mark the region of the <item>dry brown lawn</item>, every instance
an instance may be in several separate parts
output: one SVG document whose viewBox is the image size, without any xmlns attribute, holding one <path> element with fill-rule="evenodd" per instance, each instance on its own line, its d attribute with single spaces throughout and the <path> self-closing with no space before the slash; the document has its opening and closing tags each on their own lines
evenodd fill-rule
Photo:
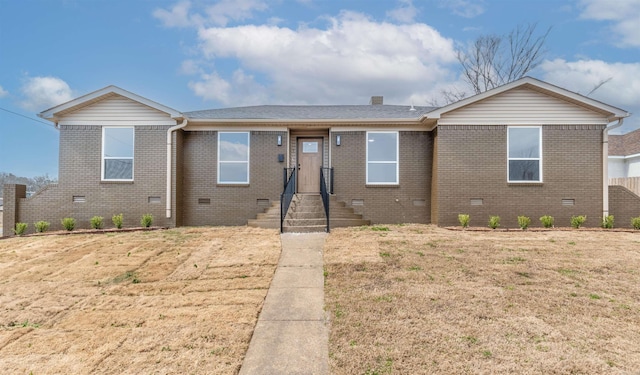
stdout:
<svg viewBox="0 0 640 375">
<path fill-rule="evenodd" d="M 247 348 L 280 254 L 280 239 L 277 231 L 241 227 L 231 228 L 185 228 L 145 232 L 15 238 L 0 241 L 0 374 L 92 374 L 96 373 L 167 374 L 234 374 L 238 371 Z"/>
<path fill-rule="evenodd" d="M 408 225 L 368 228 L 334 229 L 325 243 L 326 286 L 325 291 L 326 308 L 330 316 L 330 366 L 333 374 L 640 374 L 640 233 L 620 233 L 576 230 L 541 232 L 482 232 L 454 231 L 423 225 Z"/>
</svg>

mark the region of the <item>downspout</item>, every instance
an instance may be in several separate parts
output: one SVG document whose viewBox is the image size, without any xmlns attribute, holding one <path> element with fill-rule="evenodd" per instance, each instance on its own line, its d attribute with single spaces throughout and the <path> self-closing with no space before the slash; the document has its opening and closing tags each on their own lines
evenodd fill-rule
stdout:
<svg viewBox="0 0 640 375">
<path fill-rule="evenodd" d="M 609 187 L 608 168 L 608 141 L 609 131 L 619 127 L 623 125 L 623 118 L 619 118 L 617 123 L 611 126 L 606 127 L 603 131 L 602 157 L 603 159 L 603 219 L 609 215 L 609 192 L 608 185 Z"/>
<path fill-rule="evenodd" d="M 172 127 L 167 130 L 167 165 L 166 172 L 167 170 L 166 189 L 166 218 L 172 218 L 172 172 L 172 133 L 177 130 L 185 127 L 189 121 L 185 116 L 182 123 Z"/>
</svg>

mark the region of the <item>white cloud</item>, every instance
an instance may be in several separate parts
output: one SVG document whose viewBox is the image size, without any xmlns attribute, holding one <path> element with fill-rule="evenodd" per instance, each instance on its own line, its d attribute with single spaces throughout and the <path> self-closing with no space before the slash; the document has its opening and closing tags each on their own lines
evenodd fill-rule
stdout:
<svg viewBox="0 0 640 375">
<path fill-rule="evenodd" d="M 640 21 L 640 0 L 617 0 L 613 2 L 610 0 L 581 0 L 580 5 L 582 8 L 581 18 L 604 21 L 609 21 L 614 24 L 610 27 L 617 37 L 614 43 L 620 47 L 640 47 L 640 33 L 639 29 Z"/>
<path fill-rule="evenodd" d="M 396 8 L 392 10 L 387 12 L 387 17 L 399 22 L 404 23 L 410 23 L 414 22 L 414 20 L 418 13 L 418 9 L 413 5 L 412 0 L 399 0 L 400 5 Z"/>
<path fill-rule="evenodd" d="M 627 128 L 640 128 L 640 69 L 640 63 L 610 63 L 599 60 L 582 60 L 571 62 L 560 59 L 551 61 L 545 61 L 540 67 L 543 72 L 543 79 L 558 86 L 586 95 L 600 83 L 606 81 L 602 86 L 592 93 L 589 97 L 623 109 L 636 114 L 625 121 Z"/>
<path fill-rule="evenodd" d="M 200 25 L 199 18 L 195 18 L 189 15 L 189 11 L 191 7 L 190 1 L 180 1 L 169 10 L 159 9 L 154 10 L 153 15 L 155 17 L 161 21 L 165 27 L 188 27 Z"/>
<path fill-rule="evenodd" d="M 5 90 L 4 90 L 2 86 L 0 86 L 0 98 L 1 98 L 5 97 L 9 95 L 9 92 Z"/>
<path fill-rule="evenodd" d="M 485 12 L 484 4 L 484 0 L 440 0 L 441 7 L 447 8 L 451 10 L 453 14 L 466 18 L 473 18 Z"/>
<path fill-rule="evenodd" d="M 63 103 L 73 99 L 73 92 L 67 83 L 60 78 L 47 76 L 48 77 L 29 77 L 21 87 L 21 91 L 24 96 L 24 100 L 19 104 L 25 109 L 33 111 L 41 111 Z"/>
<path fill-rule="evenodd" d="M 245 74 L 244 70 L 238 69 L 232 75 L 228 81 L 221 77 L 215 72 L 208 74 L 202 74 L 199 81 L 191 81 L 188 85 L 195 95 L 199 96 L 206 100 L 217 101 L 223 103 L 228 106 L 238 106 L 254 104 L 263 104 L 268 100 L 266 88 L 255 81 L 253 76 Z"/>
<path fill-rule="evenodd" d="M 268 10 L 268 6 L 264 0 L 221 0 L 212 5 L 208 6 L 204 9 L 206 16 L 192 12 L 192 3 L 187 0 L 182 0 L 168 10 L 160 8 L 153 11 L 153 16 L 161 21 L 165 27 L 176 27 L 180 28 L 191 27 L 202 27 L 208 25 L 225 26 L 231 21 L 240 21 L 252 18 L 255 12 Z"/>
<path fill-rule="evenodd" d="M 179 70 L 180 74 L 190 75 L 194 75 L 199 73 L 203 73 L 198 62 L 190 59 L 183 61 Z"/>
<path fill-rule="evenodd" d="M 264 0 L 222 0 L 217 3 L 206 8 L 206 12 L 209 17 L 209 20 L 212 21 L 214 25 L 226 26 L 229 21 L 240 21 L 252 18 L 255 11 L 265 11 L 268 7 Z"/>
<path fill-rule="evenodd" d="M 237 59 L 242 69 L 234 72 L 232 77 L 222 77 L 215 71 L 201 75 L 201 80 L 190 82 L 190 88 L 198 95 L 206 99 L 218 101 L 225 105 L 236 105 L 274 103 L 366 103 L 370 95 L 385 94 L 385 102 L 408 102 L 412 96 L 417 97 L 434 91 L 434 84 L 452 78 L 448 66 L 456 61 L 452 41 L 441 36 L 436 30 L 425 24 L 418 23 L 403 25 L 376 22 L 361 14 L 352 12 L 342 12 L 339 16 L 328 18 L 327 28 L 311 28 L 302 26 L 295 30 L 271 25 L 247 25 L 227 28 L 217 27 L 199 29 L 200 48 L 204 58 L 213 61 L 217 59 Z"/>
</svg>

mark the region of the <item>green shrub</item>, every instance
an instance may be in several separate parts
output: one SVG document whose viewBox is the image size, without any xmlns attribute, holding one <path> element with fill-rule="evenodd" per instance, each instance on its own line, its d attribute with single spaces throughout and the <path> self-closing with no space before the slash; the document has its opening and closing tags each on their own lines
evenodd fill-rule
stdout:
<svg viewBox="0 0 640 375">
<path fill-rule="evenodd" d="M 554 225 L 554 219 L 553 217 L 548 215 L 545 215 L 539 218 L 544 228 L 552 228 Z"/>
<path fill-rule="evenodd" d="M 74 218 L 63 218 L 61 222 L 64 228 L 68 231 L 73 231 L 75 227 L 76 222 Z"/>
<path fill-rule="evenodd" d="M 15 224 L 15 226 L 14 233 L 18 236 L 20 236 L 24 234 L 27 228 L 28 224 L 26 223 L 19 222 Z"/>
<path fill-rule="evenodd" d="M 458 216 L 458 220 L 461 225 L 463 228 L 467 228 L 469 225 L 470 219 L 470 215 L 466 214 L 459 214 Z"/>
<path fill-rule="evenodd" d="M 91 228 L 96 229 L 102 229 L 103 227 L 103 222 L 104 218 L 100 216 L 95 216 L 90 219 Z"/>
<path fill-rule="evenodd" d="M 576 216 L 572 216 L 570 222 L 572 227 L 576 229 L 580 228 L 587 218 L 585 215 L 580 215 Z"/>
<path fill-rule="evenodd" d="M 37 233 L 42 233 L 47 231 L 50 225 L 50 223 L 45 221 L 39 221 L 35 223 L 34 222 L 35 229 Z"/>
<path fill-rule="evenodd" d="M 530 218 L 525 216 L 518 216 L 518 224 L 521 229 L 526 230 L 529 226 L 531 222 Z"/>
<path fill-rule="evenodd" d="M 123 214 L 112 215 L 112 221 L 116 228 L 121 229 L 123 225 Z"/>
<path fill-rule="evenodd" d="M 153 216 L 150 214 L 144 214 L 141 219 L 141 224 L 142 226 L 147 228 L 151 226 L 153 222 Z"/>
<path fill-rule="evenodd" d="M 631 219 L 631 224 L 635 230 L 640 230 L 640 216 Z"/>
<path fill-rule="evenodd" d="M 500 226 L 500 217 L 498 216 L 490 216 L 489 222 L 489 226 L 491 229 L 495 229 Z"/>
<path fill-rule="evenodd" d="M 613 228 L 614 226 L 614 217 L 613 215 L 609 215 L 605 217 L 604 217 L 601 224 L 602 228 L 609 229 Z"/>
</svg>

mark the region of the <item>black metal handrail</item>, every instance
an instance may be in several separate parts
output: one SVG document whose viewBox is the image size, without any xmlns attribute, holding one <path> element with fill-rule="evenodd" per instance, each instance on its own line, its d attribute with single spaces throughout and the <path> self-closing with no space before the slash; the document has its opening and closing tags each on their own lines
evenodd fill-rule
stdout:
<svg viewBox="0 0 640 375">
<path fill-rule="evenodd" d="M 329 193 L 333 194 L 333 168 L 320 168 L 320 191 L 322 198 L 324 208 L 326 217 L 326 233 L 330 232 L 330 208 Z M 324 174 L 326 169 L 328 173 Z M 330 187 L 328 190 L 328 186 Z"/>
<path fill-rule="evenodd" d="M 289 208 L 291 202 L 295 194 L 296 190 L 296 168 L 284 168 L 283 174 L 284 176 L 284 187 L 283 192 L 281 195 L 281 215 L 280 230 L 283 234 L 284 224 L 284 220 Z"/>
</svg>

